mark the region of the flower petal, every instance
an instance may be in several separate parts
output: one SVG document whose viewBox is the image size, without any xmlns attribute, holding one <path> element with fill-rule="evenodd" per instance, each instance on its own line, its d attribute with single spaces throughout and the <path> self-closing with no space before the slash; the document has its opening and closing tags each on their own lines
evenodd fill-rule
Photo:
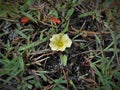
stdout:
<svg viewBox="0 0 120 90">
<path fill-rule="evenodd" d="M 65 43 L 66 47 L 71 47 L 72 42 L 69 38 Z"/>
<path fill-rule="evenodd" d="M 56 33 L 55 36 L 54 34 L 50 40 L 51 41 L 53 42 L 59 40 L 59 37 Z"/>
<path fill-rule="evenodd" d="M 24 16 L 21 20 L 21 23 L 26 23 L 30 21 L 30 19 L 29 18 L 25 16 L 25 18 Z"/>
<path fill-rule="evenodd" d="M 54 51 L 58 49 L 58 45 L 57 47 L 56 44 L 52 42 L 49 44 L 49 45 L 53 51 Z"/>
<path fill-rule="evenodd" d="M 64 34 L 62 37 L 62 41 L 67 41 L 69 38 L 67 34 Z"/>
<path fill-rule="evenodd" d="M 67 34 L 64 34 L 63 38 L 62 36 L 62 42 L 63 40 L 66 46 L 67 47 L 71 47 L 72 42 L 70 38 L 69 38 Z"/>
<path fill-rule="evenodd" d="M 52 20 L 50 21 L 56 22 L 54 23 L 60 24 L 61 23 L 60 19 L 54 17 L 50 19 Z"/>
<path fill-rule="evenodd" d="M 64 47 L 60 47 L 59 46 L 58 51 L 64 51 L 66 48 L 66 46 L 62 46 Z"/>
</svg>

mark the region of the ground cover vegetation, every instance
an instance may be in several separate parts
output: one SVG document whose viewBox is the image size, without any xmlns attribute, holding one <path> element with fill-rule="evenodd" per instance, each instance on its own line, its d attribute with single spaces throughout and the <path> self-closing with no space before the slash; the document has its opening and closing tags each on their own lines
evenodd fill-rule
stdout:
<svg viewBox="0 0 120 90">
<path fill-rule="evenodd" d="M 120 90 L 120 0 L 0 0 L 0 90 Z"/>
</svg>

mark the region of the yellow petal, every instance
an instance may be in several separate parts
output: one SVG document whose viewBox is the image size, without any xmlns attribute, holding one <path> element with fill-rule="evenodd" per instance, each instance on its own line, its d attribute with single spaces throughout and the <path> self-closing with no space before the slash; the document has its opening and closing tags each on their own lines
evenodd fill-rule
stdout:
<svg viewBox="0 0 120 90">
<path fill-rule="evenodd" d="M 64 47 L 60 47 L 56 50 L 59 51 L 64 51 L 66 48 L 66 46 L 62 46 Z"/>
<path fill-rule="evenodd" d="M 50 40 L 51 41 L 55 41 L 60 39 L 59 35 L 57 34 L 55 34 L 55 36 L 54 34 Z"/>
<path fill-rule="evenodd" d="M 53 51 L 54 51 L 58 49 L 58 45 L 57 47 L 56 44 L 52 42 L 49 44 L 49 45 Z"/>
<path fill-rule="evenodd" d="M 69 39 L 68 35 L 66 34 L 64 34 L 61 39 L 63 40 L 61 41 L 65 41 Z"/>
<path fill-rule="evenodd" d="M 62 36 L 62 41 L 64 41 L 64 43 L 66 46 L 67 47 L 71 47 L 72 42 L 70 38 L 69 38 L 67 34 L 64 34 L 63 38 Z"/>
<path fill-rule="evenodd" d="M 66 47 L 71 47 L 72 42 L 69 38 L 65 43 Z"/>
</svg>

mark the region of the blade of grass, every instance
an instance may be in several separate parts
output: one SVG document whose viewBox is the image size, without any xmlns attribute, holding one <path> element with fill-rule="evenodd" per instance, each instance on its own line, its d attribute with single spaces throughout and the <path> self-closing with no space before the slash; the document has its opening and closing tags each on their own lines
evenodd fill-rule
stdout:
<svg viewBox="0 0 120 90">
<path fill-rule="evenodd" d="M 19 47 L 18 51 L 26 50 L 30 48 L 34 47 L 48 40 L 48 37 L 45 38 L 41 40 L 38 40 L 34 42 L 33 42 L 30 44 L 24 45 Z"/>
<path fill-rule="evenodd" d="M 25 38 L 27 41 L 28 37 L 27 35 L 24 35 L 26 34 L 21 31 L 17 30 L 16 30 L 17 33 L 21 36 L 23 37 L 21 38 Z"/>
<path fill-rule="evenodd" d="M 33 17 L 33 16 L 23 11 L 21 11 L 22 14 L 30 19 L 34 22 L 37 23 L 37 22 Z"/>
<path fill-rule="evenodd" d="M 70 8 L 72 9 L 69 9 L 65 18 L 67 19 L 65 20 L 69 20 L 69 19 L 73 13 L 74 12 L 74 8 Z"/>
</svg>

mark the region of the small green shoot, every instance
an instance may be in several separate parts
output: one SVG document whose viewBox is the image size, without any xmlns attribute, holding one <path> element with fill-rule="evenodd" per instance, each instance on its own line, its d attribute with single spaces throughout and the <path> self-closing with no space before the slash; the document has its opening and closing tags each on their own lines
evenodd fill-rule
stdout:
<svg viewBox="0 0 120 90">
<path fill-rule="evenodd" d="M 66 55 L 60 55 L 60 59 L 62 64 L 64 65 L 62 66 L 66 66 L 67 64 L 68 56 Z"/>
</svg>

